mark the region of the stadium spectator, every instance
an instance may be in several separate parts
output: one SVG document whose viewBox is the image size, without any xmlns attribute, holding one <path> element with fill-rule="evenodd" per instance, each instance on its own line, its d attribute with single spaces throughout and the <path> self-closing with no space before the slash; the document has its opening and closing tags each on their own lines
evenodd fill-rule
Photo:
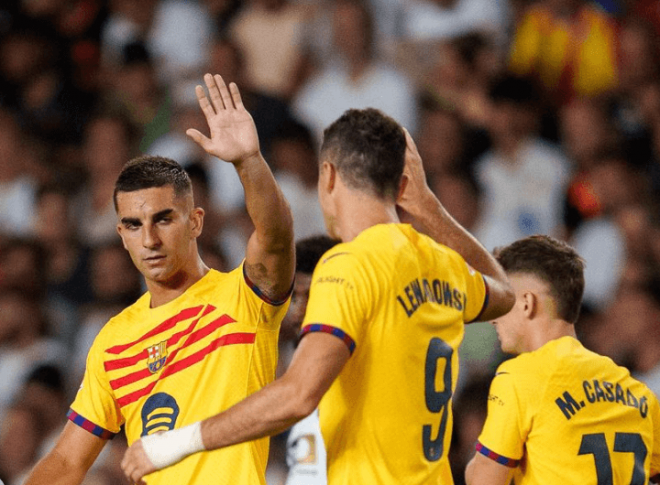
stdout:
<svg viewBox="0 0 660 485">
<path fill-rule="evenodd" d="M 637 287 L 639 305 L 637 309 L 638 314 L 644 319 L 639 337 L 631 346 L 630 350 L 632 354 L 633 362 L 632 368 L 634 369 L 633 376 L 646 384 L 660 400 L 660 342 L 655 338 L 649 338 L 653 335 L 657 335 L 660 330 L 660 281 L 655 274 L 655 278 Z"/>
<path fill-rule="evenodd" d="M 303 34 L 311 13 L 301 4 L 287 0 L 247 0 L 244 7 L 233 21 L 229 35 L 239 47 L 244 55 L 247 85 L 253 90 L 284 100 L 290 100 L 298 90 L 304 78 L 306 58 L 303 46 Z"/>
<path fill-rule="evenodd" d="M 123 116 L 112 113 L 103 113 L 94 117 L 86 126 L 82 150 L 85 167 L 88 178 L 72 201 L 72 208 L 80 238 L 89 245 L 102 244 L 116 241 L 116 217 L 112 200 L 114 182 L 124 164 L 135 152 L 132 126 Z"/>
<path fill-rule="evenodd" d="M 404 11 L 401 29 L 401 36 L 403 40 L 419 42 L 445 40 L 476 32 L 484 33 L 500 41 L 504 39 L 506 29 L 507 1 L 492 2 L 487 0 L 414 0 L 406 3 Z"/>
<path fill-rule="evenodd" d="M 291 207 L 294 224 L 294 234 L 299 239 L 324 232 L 323 217 L 319 204 L 317 187 L 318 175 L 318 165 L 314 140 L 312 135 L 306 126 L 293 121 L 285 125 L 281 125 L 273 136 L 271 164 L 274 168 L 276 178 L 285 196 Z"/>
<path fill-rule="evenodd" d="M 31 298 L 39 299 L 43 297 L 46 287 L 45 274 L 45 262 L 46 256 L 44 247 L 38 240 L 26 238 L 6 238 L 0 245 L 0 287 L 0 291 L 8 290 L 17 291 Z"/>
<path fill-rule="evenodd" d="M 20 485 L 23 481 L 24 475 L 28 470 L 36 456 L 44 431 L 40 415 L 34 410 L 29 407 L 20 405 L 14 405 L 8 409 L 6 417 L 0 430 L 0 479 L 7 485 Z"/>
<path fill-rule="evenodd" d="M 615 89 L 619 80 L 618 52 L 619 46 L 615 22 L 591 2 L 583 0 L 544 0 L 530 4 L 515 31 L 510 49 L 509 68 L 515 74 L 521 76 L 531 75 L 536 76 L 555 105 L 563 104 L 574 97 L 593 96 L 608 93 Z"/>
<path fill-rule="evenodd" d="M 25 162 L 24 134 L 14 116 L 8 110 L 0 108 L 0 232 L 4 235 L 24 236 L 32 234 L 34 227 L 34 220 L 33 216 L 35 207 L 36 181 L 29 172 Z"/>
<path fill-rule="evenodd" d="M 19 393 L 25 380 L 36 367 L 43 364 L 52 364 L 62 368 L 66 360 L 66 350 L 62 344 L 48 334 L 48 324 L 43 315 L 39 300 L 19 290 L 14 289 L 0 291 L 0 308 L 2 308 L 2 319 L 0 319 L 0 373 L 0 416 L 5 417 L 2 413 L 4 407 L 11 406 Z"/>
<path fill-rule="evenodd" d="M 336 54 L 341 57 L 341 61 L 327 64 L 304 85 L 292 102 L 294 115 L 310 128 L 316 140 L 321 142 L 323 129 L 343 113 L 346 109 L 371 107 L 379 109 L 395 119 L 414 133 L 417 126 L 415 91 L 412 82 L 399 70 L 378 58 L 374 50 L 373 38 L 374 34 L 373 18 L 366 0 L 355 1 L 335 0 L 333 9 L 332 40 Z"/>
<path fill-rule="evenodd" d="M 537 105 L 538 99 L 533 82 L 523 78 L 505 77 L 492 86 L 489 95 L 490 101 L 488 127 L 492 142 L 492 148 L 476 161 L 475 171 L 477 180 L 483 191 L 483 206 L 480 220 L 475 230 L 476 237 L 490 250 L 498 246 L 510 243 L 514 240 L 537 233 L 561 235 L 562 225 L 562 203 L 571 168 L 565 157 L 558 147 L 550 145 L 538 136 L 538 116 Z"/>
<path fill-rule="evenodd" d="M 109 17 L 102 30 L 101 37 L 101 52 L 104 69 L 112 72 L 121 61 L 123 51 L 126 46 L 139 41 L 145 42 L 145 46 L 153 60 L 158 82 L 173 85 L 180 81 L 194 77 L 207 64 L 208 43 L 214 29 L 212 20 L 202 3 L 182 0 L 116 0 L 110 3 L 111 9 Z"/>
</svg>

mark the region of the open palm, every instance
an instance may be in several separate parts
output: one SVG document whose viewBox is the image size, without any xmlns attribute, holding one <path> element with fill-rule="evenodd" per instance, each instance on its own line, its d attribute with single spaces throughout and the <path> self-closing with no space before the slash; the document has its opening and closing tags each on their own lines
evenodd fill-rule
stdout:
<svg viewBox="0 0 660 485">
<path fill-rule="evenodd" d="M 220 159 L 236 164 L 259 153 L 259 141 L 255 125 L 251 116 L 244 106 L 238 88 L 235 83 L 230 83 L 229 89 L 220 75 L 214 75 L 206 74 L 204 78 L 209 94 L 208 98 L 202 86 L 196 86 L 196 94 L 201 108 L 206 118 L 210 131 L 210 138 L 195 129 L 189 129 L 186 133 L 208 153 Z"/>
</svg>

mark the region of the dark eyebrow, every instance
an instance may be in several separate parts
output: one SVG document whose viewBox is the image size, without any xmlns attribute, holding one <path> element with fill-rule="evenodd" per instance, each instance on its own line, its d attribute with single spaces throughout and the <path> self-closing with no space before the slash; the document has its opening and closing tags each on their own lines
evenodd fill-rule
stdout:
<svg viewBox="0 0 660 485">
<path fill-rule="evenodd" d="M 174 212 L 174 209 L 170 208 L 169 209 L 165 209 L 159 212 L 158 212 L 152 216 L 152 221 L 156 222 L 163 219 L 164 218 Z"/>
<path fill-rule="evenodd" d="M 135 218 L 123 217 L 125 218 L 121 218 L 121 223 L 124 225 L 132 224 L 133 225 L 141 225 L 141 221 L 139 219 Z"/>
<path fill-rule="evenodd" d="M 174 212 L 175 209 L 169 208 L 158 212 L 152 216 L 152 221 L 158 222 L 169 215 Z M 137 226 L 141 225 L 142 223 L 139 218 L 135 218 L 125 217 L 121 219 L 121 223 L 125 225 L 130 224 Z"/>
</svg>

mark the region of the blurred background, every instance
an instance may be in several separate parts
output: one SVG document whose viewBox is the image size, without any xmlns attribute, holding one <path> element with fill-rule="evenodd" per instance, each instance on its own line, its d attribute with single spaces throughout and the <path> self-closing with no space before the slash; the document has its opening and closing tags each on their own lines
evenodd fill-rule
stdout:
<svg viewBox="0 0 660 485">
<path fill-rule="evenodd" d="M 316 194 L 317 151 L 323 128 L 349 107 L 378 107 L 407 127 L 417 141 L 432 189 L 457 220 L 477 236 L 489 250 L 533 233 L 546 233 L 570 242 L 586 260 L 586 294 L 577 332 L 587 347 L 611 357 L 660 394 L 660 0 L 2 0 L 0 11 L 0 478 L 8 485 L 19 485 L 32 465 L 53 445 L 82 376 L 87 350 L 102 324 L 144 292 L 143 284 L 117 237 L 111 191 L 124 162 L 141 153 L 165 155 L 185 165 L 193 178 L 196 202 L 207 210 L 204 233 L 199 242 L 205 263 L 220 270 L 232 269 L 241 262 L 251 223 L 244 209 L 242 189 L 232 167 L 209 158 L 184 135 L 188 127 L 206 128 L 193 91 L 206 71 L 236 82 L 259 130 L 262 149 L 293 209 L 296 239 L 325 232 Z M 469 325 L 461 352 L 461 374 L 454 398 L 455 422 L 451 459 L 458 485 L 485 417 L 488 385 L 497 365 L 504 359 L 491 326 L 485 322 Z M 98 485 L 126 483 L 117 467 L 126 442 L 120 436 L 111 441 L 83 483 Z M 286 474 L 282 435 L 273 439 L 268 484 L 279 485 Z"/>
</svg>

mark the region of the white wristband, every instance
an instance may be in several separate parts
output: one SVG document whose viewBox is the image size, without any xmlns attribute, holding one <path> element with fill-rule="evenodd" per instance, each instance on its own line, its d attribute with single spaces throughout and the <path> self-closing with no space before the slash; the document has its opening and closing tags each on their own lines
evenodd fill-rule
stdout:
<svg viewBox="0 0 660 485">
<path fill-rule="evenodd" d="M 157 469 L 161 469 L 176 463 L 180 461 L 187 456 L 204 450 L 201 433 L 201 422 L 197 422 L 193 424 L 185 427 L 151 435 L 142 438 L 143 449 L 151 462 Z"/>
</svg>

